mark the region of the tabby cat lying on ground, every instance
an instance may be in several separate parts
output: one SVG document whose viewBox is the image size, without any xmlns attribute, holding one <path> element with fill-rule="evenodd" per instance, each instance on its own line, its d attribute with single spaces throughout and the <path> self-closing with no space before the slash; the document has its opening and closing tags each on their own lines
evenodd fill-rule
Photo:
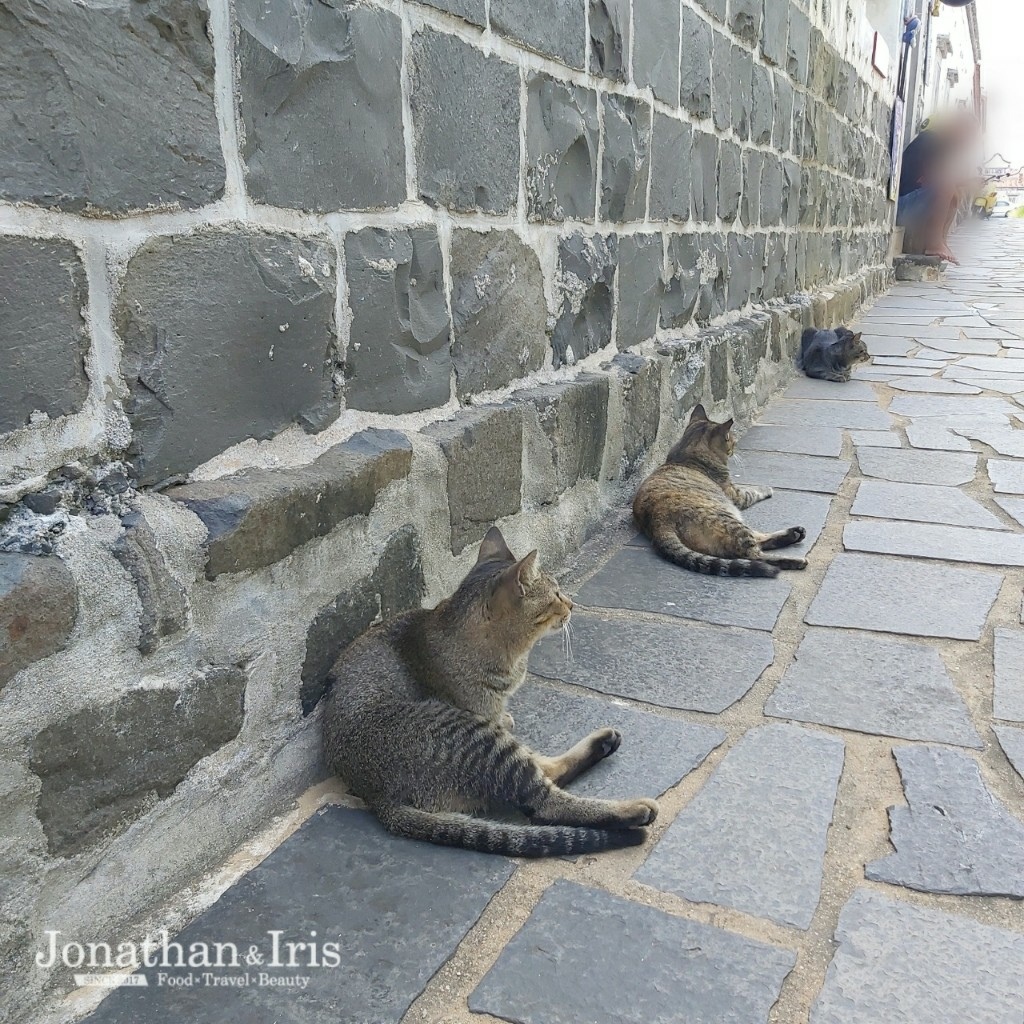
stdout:
<svg viewBox="0 0 1024 1024">
<path fill-rule="evenodd" d="M 545 758 L 515 740 L 505 702 L 524 680 L 530 650 L 544 634 L 561 628 L 569 619 L 573 603 L 560 593 L 556 581 L 539 570 L 536 550 L 517 562 L 497 528 L 491 528 L 481 545 L 477 562 L 452 596 L 431 610 L 417 609 L 368 631 L 341 654 L 331 671 L 332 686 L 324 713 L 324 738 L 327 763 L 369 805 L 389 832 L 440 844 L 519 856 L 574 854 L 640 844 L 659 809 L 655 801 L 644 799 L 616 801 L 576 797 L 560 788 L 618 748 L 622 736 L 611 727 L 596 731 L 559 756 Z M 475 811 L 519 810 L 531 823 L 517 824 L 470 817 Z"/>
<path fill-rule="evenodd" d="M 661 556 L 689 570 L 712 575 L 775 577 L 781 569 L 805 569 L 808 561 L 797 557 L 765 557 L 763 552 L 799 543 L 805 536 L 804 528 L 796 526 L 769 534 L 755 532 L 745 525 L 739 511 L 772 496 L 772 488 L 735 486 L 729 478 L 728 459 L 736 445 L 731 431 L 733 419 L 718 424 L 709 420 L 702 405 L 695 407 L 681 440 L 668 453 L 666 464 L 654 471 L 640 486 L 633 503 L 634 519 Z"/>
<path fill-rule="evenodd" d="M 856 365 L 870 360 L 870 356 L 859 332 L 855 334 L 845 327 L 839 327 L 834 330 L 820 330 L 809 328 L 803 331 L 797 365 L 808 377 L 835 382 L 846 382 L 850 380 L 852 368 Z"/>
</svg>

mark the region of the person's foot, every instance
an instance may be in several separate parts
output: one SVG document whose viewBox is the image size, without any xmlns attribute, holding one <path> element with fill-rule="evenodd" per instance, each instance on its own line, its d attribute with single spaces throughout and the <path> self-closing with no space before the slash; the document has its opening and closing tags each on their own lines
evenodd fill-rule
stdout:
<svg viewBox="0 0 1024 1024">
<path fill-rule="evenodd" d="M 959 261 L 947 246 L 942 248 L 930 249 L 925 250 L 925 255 L 937 257 L 959 266 Z"/>
</svg>

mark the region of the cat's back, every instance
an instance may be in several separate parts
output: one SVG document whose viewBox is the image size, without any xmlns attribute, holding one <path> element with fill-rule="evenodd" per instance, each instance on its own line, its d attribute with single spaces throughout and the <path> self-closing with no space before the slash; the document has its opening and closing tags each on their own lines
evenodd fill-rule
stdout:
<svg viewBox="0 0 1024 1024">
<path fill-rule="evenodd" d="M 695 467 L 668 462 L 650 474 L 641 485 L 634 499 L 633 512 L 639 526 L 644 530 L 660 514 L 675 516 L 691 511 L 731 505 L 719 484 Z"/>
</svg>

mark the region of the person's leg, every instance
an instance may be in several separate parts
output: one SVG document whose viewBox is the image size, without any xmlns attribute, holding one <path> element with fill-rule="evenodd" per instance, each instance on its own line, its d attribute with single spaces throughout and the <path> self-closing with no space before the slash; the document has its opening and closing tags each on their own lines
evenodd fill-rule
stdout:
<svg viewBox="0 0 1024 1024">
<path fill-rule="evenodd" d="M 932 190 L 932 201 L 928 213 L 925 231 L 925 254 L 936 255 L 956 264 L 960 263 L 950 249 L 947 241 L 949 232 L 955 219 L 959 197 L 956 189 L 945 187 Z"/>
</svg>

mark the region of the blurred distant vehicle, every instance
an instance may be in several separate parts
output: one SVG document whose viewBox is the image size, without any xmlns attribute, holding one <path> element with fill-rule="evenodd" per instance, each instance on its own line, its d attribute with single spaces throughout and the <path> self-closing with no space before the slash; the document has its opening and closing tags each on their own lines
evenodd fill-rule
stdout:
<svg viewBox="0 0 1024 1024">
<path fill-rule="evenodd" d="M 1009 217 L 1012 208 L 1008 199 L 1001 197 L 996 200 L 991 212 L 991 217 Z"/>
<path fill-rule="evenodd" d="M 973 211 L 976 216 L 987 218 L 993 216 L 993 211 L 998 199 L 998 195 L 994 189 L 985 191 L 978 195 L 973 204 Z"/>
</svg>

